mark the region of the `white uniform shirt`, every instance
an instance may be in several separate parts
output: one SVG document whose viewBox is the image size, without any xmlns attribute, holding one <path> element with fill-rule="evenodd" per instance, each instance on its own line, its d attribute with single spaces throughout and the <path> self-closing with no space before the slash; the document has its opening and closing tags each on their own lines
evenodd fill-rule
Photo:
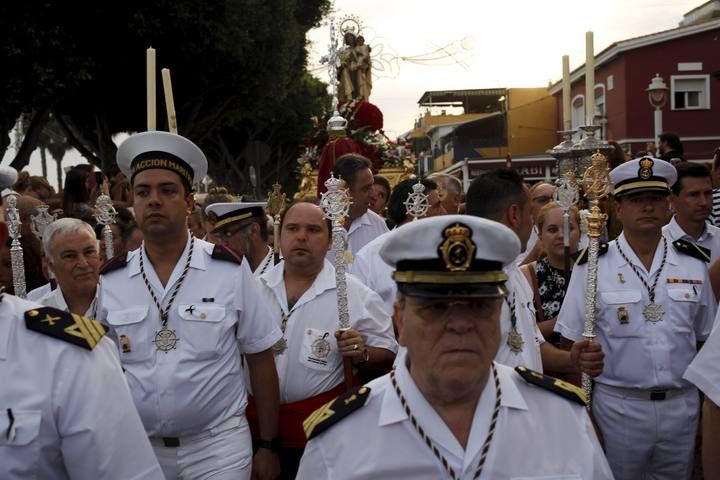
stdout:
<svg viewBox="0 0 720 480">
<path fill-rule="evenodd" d="M 713 225 L 708 221 L 705 222 L 705 229 L 698 239 L 696 239 L 686 233 L 673 217 L 669 223 L 663 227 L 663 234 L 672 242 L 681 239 L 691 242 L 710 250 L 711 254 L 711 261 L 705 265 L 708 267 L 720 257 L 720 228 Z"/>
<path fill-rule="evenodd" d="M 385 312 L 391 317 L 393 313 L 393 306 L 396 300 L 397 288 L 396 284 L 392 277 L 393 268 L 383 261 L 379 254 L 380 249 L 384 244 L 387 238 L 387 234 L 383 234 L 366 245 L 358 252 L 353 261 L 349 266 L 349 272 L 358 277 L 362 283 L 378 294 L 381 298 L 385 308 Z"/>
<path fill-rule="evenodd" d="M 335 268 L 326 260 L 323 270 L 319 273 L 312 285 L 295 304 L 287 321 L 285 333 L 289 348 L 281 355 L 274 355 L 279 376 L 281 403 L 291 403 L 323 393 L 343 382 L 342 356 L 339 352 L 334 334 L 339 329 Z M 384 312 L 380 298 L 349 273 L 346 277 L 350 326 L 359 332 L 367 345 L 397 352 L 397 344 L 394 337 L 391 318 Z M 285 263 L 281 263 L 259 278 L 263 304 L 268 305 L 275 325 L 280 326 L 283 314 L 288 313 L 287 296 L 283 277 Z"/>
<path fill-rule="evenodd" d="M 187 436 L 212 428 L 233 416 L 244 414 L 247 398 L 238 348 L 244 353 L 258 353 L 271 347 L 281 336 L 279 328 L 269 318 L 267 309 L 258 299 L 257 286 L 246 261 L 241 265 L 211 258 L 214 246 L 196 238 L 189 270 L 170 311 L 168 328 L 175 331 L 178 338 L 177 348 L 166 353 L 158 350 L 152 342 L 156 333 L 161 327 L 160 314 L 140 273 L 139 249 L 128 254 L 126 267 L 103 274 L 99 296 L 98 317 L 112 328 L 120 349 L 120 356 L 134 400 L 149 436 Z M 145 274 L 164 309 L 187 262 L 189 240 L 165 288 L 161 284 L 151 263 L 144 255 Z M 123 336 L 131 351 L 122 351 Z"/>
<path fill-rule="evenodd" d="M 59 286 L 58 288 L 54 289 L 36 301 L 42 305 L 59 309 L 68 312 L 69 308 L 64 298 L 64 296 Z M 92 302 L 83 316 L 94 319 L 96 316 L 96 308 L 97 296 Z"/>
<path fill-rule="evenodd" d="M 509 278 L 505 285 L 509 291 L 507 301 L 503 301 L 501 313 L 501 342 L 494 361 L 513 367 L 523 365 L 530 369 L 541 372 L 543 371 L 542 360 L 540 352 L 540 345 L 544 343 L 544 339 L 537 325 L 532 289 L 516 263 L 511 263 L 504 269 Z M 511 310 L 508 303 L 512 304 L 514 299 L 516 321 L 516 327 L 524 342 L 521 352 L 513 352 L 507 342 L 511 329 Z"/>
<path fill-rule="evenodd" d="M 389 231 L 384 219 L 373 211 L 368 209 L 365 214 L 354 220 L 348 230 L 343 232 L 345 236 L 347 244 L 347 249 L 353 256 L 359 252 L 364 246 L 379 236 Z M 334 258 L 334 252 L 331 248 L 326 257 L 331 263 Z"/>
<path fill-rule="evenodd" d="M 46 296 L 53 291 L 52 284 L 48 282 L 48 283 L 34 289 L 27 293 L 26 298 L 29 301 L 33 301 L 38 302 L 42 298 Z"/>
<path fill-rule="evenodd" d="M 23 319 L 25 311 L 40 306 L 9 295 L 3 295 L 0 305 L 0 479 L 160 479 L 164 478 L 132 401 L 114 346 L 109 339 L 102 339 L 92 351 L 27 329 Z M 8 407 L 14 415 L 14 439 L 7 436 L 9 422 Z"/>
<path fill-rule="evenodd" d="M 611 479 L 612 475 L 585 409 L 580 405 L 526 382 L 508 367 L 496 363 L 501 389 L 501 404 L 495 432 L 480 479 L 504 480 L 509 479 Z M 371 391 L 365 405 L 310 441 L 304 451 L 297 480 L 352 479 L 434 480 L 450 478 L 440 461 L 431 451 L 413 426 L 390 381 L 388 374 L 367 384 Z M 487 436 L 496 397 L 494 378 L 490 376 L 476 407 L 467 447 L 463 448 L 442 419 L 427 401 L 413 381 L 404 362 L 400 361 L 396 370 L 397 382 L 411 412 L 438 449 L 461 479 L 472 479 L 479 463 L 483 445 Z"/>
<path fill-rule="evenodd" d="M 648 291 L 618 251 L 617 242 L 650 286 L 663 257 L 663 242 L 658 244 L 649 274 L 622 234 L 610 244 L 607 253 L 598 257 L 596 338 L 601 344 L 605 357 L 603 373 L 596 378 L 598 382 L 617 387 L 644 389 L 659 388 L 681 388 L 690 384 L 681 378 L 696 353 L 696 342 L 705 340 L 710 332 L 716 310 L 716 304 L 704 262 L 678 252 L 669 240 L 666 264 L 659 278 L 655 292 L 655 303 L 660 304 L 665 312 L 661 321 L 653 323 L 645 319 L 642 313 L 649 300 Z M 587 264 L 574 266 L 569 286 L 555 328 L 563 336 L 574 341 L 582 338 L 585 315 L 585 295 L 587 284 Z"/>
<path fill-rule="evenodd" d="M 718 328 L 718 320 L 716 317 L 715 326 L 711 334 L 688 368 L 683 377 L 692 383 L 702 391 L 715 405 L 720 405 L 720 368 L 717 366 L 720 365 L 720 328 Z"/>
</svg>

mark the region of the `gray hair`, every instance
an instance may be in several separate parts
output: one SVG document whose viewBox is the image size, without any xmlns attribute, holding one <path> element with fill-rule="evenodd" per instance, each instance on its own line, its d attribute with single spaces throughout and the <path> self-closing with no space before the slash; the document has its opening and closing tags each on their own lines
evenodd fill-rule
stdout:
<svg viewBox="0 0 720 480">
<path fill-rule="evenodd" d="M 51 258 L 51 251 L 52 241 L 56 234 L 61 233 L 66 234 L 80 232 L 86 232 L 94 238 L 97 238 L 93 229 L 87 222 L 74 218 L 62 218 L 53 222 L 47 226 L 43 233 L 42 245 L 45 256 L 49 259 Z"/>
<path fill-rule="evenodd" d="M 448 192 L 455 193 L 462 193 L 463 188 L 461 182 L 458 178 L 453 175 L 448 174 L 444 173 L 434 173 L 430 175 L 429 174 L 428 178 L 436 181 L 441 181 L 443 185 Z"/>
</svg>

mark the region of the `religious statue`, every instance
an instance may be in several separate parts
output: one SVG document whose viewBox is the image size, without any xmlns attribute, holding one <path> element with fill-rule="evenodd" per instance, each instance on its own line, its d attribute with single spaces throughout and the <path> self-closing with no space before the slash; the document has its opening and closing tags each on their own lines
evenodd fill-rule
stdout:
<svg viewBox="0 0 720 480">
<path fill-rule="evenodd" d="M 372 89 L 371 52 L 370 46 L 366 45 L 363 35 L 357 35 L 352 31 L 345 31 L 344 36 L 344 44 L 338 53 L 339 62 L 338 73 L 338 80 L 339 84 L 338 93 L 338 99 L 340 103 L 350 100 L 368 100 Z"/>
</svg>

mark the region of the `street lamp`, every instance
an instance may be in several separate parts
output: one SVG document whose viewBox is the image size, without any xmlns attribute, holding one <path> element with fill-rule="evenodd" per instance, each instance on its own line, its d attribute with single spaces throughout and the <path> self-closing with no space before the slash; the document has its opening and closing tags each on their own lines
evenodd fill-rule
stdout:
<svg viewBox="0 0 720 480">
<path fill-rule="evenodd" d="M 662 109 L 667 102 L 668 86 L 664 83 L 663 78 L 657 74 L 652 79 L 646 91 L 648 92 L 648 98 L 651 106 L 654 107 L 654 134 L 656 146 L 659 150 L 659 137 L 662 132 Z"/>
</svg>

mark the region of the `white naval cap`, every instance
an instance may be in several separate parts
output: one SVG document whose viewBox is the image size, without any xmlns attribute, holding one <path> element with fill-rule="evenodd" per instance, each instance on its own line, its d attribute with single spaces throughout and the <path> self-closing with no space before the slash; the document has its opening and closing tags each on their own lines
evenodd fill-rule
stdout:
<svg viewBox="0 0 720 480">
<path fill-rule="evenodd" d="M 638 159 L 634 159 L 621 164 L 612 170 L 609 174 L 612 185 L 611 193 L 616 197 L 643 191 L 657 191 L 668 194 L 670 193 L 670 189 L 677 179 L 677 173 L 675 167 L 669 162 L 651 157 L 647 156 Z"/>
<path fill-rule="evenodd" d="M 0 188 L 7 188 L 13 186 L 17 180 L 18 176 L 18 171 L 14 167 L 8 166 L 0 166 Z"/>
<path fill-rule="evenodd" d="M 205 212 L 209 220 L 214 223 L 213 232 L 232 224 L 245 221 L 254 217 L 261 219 L 265 219 L 265 212 L 266 202 L 225 202 L 223 203 L 216 203 L 209 205 L 205 208 Z"/>
<path fill-rule="evenodd" d="M 160 131 L 150 131 L 131 135 L 119 147 L 117 153 L 117 164 L 121 171 L 132 180 L 135 174 L 143 170 L 159 168 L 173 171 L 179 174 L 190 187 L 204 178 L 207 173 L 207 160 L 200 148 L 187 138 L 172 133 Z"/>
<path fill-rule="evenodd" d="M 393 276 L 400 292 L 413 296 L 428 297 L 499 297 L 505 294 L 504 285 L 508 277 L 502 269 L 516 259 L 520 252 L 520 243 L 516 234 L 506 226 L 488 219 L 464 215 L 444 215 L 410 222 L 391 232 L 380 250 L 380 257 L 395 270 Z"/>
</svg>

